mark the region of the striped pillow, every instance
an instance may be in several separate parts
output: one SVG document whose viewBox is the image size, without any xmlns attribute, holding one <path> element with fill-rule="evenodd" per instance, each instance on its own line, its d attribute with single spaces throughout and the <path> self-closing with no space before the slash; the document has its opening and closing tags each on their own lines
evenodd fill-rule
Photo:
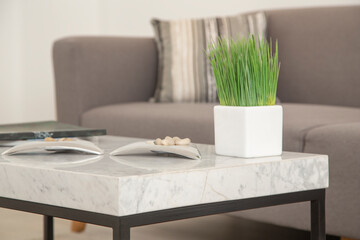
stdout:
<svg viewBox="0 0 360 240">
<path fill-rule="evenodd" d="M 218 102 L 215 81 L 211 65 L 205 53 L 208 49 L 208 44 L 212 41 L 216 41 L 219 36 L 237 38 L 241 38 L 250 34 L 262 37 L 266 36 L 266 18 L 263 12 L 235 16 L 201 19 L 192 19 L 165 21 L 154 19 L 151 21 L 155 32 L 155 36 L 157 44 L 159 60 L 158 79 L 157 87 L 155 93 L 154 100 L 158 102 Z"/>
</svg>

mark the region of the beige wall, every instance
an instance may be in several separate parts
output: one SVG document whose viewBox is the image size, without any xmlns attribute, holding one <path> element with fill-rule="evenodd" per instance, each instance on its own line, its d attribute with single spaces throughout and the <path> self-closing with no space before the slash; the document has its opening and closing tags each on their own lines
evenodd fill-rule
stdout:
<svg viewBox="0 0 360 240">
<path fill-rule="evenodd" d="M 167 0 L 36 0 L 0 0 L 0 124 L 55 119 L 55 107 L 54 88 L 51 57 L 51 47 L 54 40 L 69 35 L 113 35 L 136 36 L 152 36 L 152 31 L 149 21 L 152 17 L 166 18 L 198 17 L 231 14 L 262 9 L 287 8 L 321 6 L 360 4 L 360 0 L 250 0 L 183 0 L 179 1 Z"/>
</svg>

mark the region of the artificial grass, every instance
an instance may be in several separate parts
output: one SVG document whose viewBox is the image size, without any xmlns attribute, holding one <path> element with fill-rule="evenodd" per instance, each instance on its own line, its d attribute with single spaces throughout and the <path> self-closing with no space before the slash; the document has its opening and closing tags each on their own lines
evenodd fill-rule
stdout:
<svg viewBox="0 0 360 240">
<path fill-rule="evenodd" d="M 208 56 L 212 66 L 216 83 L 219 100 L 221 105 L 232 106 L 257 106 L 274 105 L 276 100 L 276 95 L 280 64 L 278 61 L 278 42 L 276 41 L 274 54 L 272 48 L 272 40 L 269 44 L 265 39 L 255 41 L 255 37 L 252 35 L 247 38 L 239 39 L 235 40 L 231 39 L 219 38 L 217 42 L 210 43 Z"/>
</svg>

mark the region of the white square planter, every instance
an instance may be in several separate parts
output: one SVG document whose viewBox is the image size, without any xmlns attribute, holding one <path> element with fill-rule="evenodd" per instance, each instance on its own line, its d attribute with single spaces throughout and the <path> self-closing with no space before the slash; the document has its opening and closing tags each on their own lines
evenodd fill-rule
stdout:
<svg viewBox="0 0 360 240">
<path fill-rule="evenodd" d="M 217 154 L 221 155 L 241 157 L 247 158 L 269 156 L 282 155 L 282 141 L 283 119 L 283 113 L 282 106 L 278 105 L 268 106 L 244 107 L 230 106 L 219 106 L 214 107 L 215 148 Z"/>
</svg>

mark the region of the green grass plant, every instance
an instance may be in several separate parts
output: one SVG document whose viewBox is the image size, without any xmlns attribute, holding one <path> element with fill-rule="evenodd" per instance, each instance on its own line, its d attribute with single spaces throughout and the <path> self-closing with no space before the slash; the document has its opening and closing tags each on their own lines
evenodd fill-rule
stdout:
<svg viewBox="0 0 360 240">
<path fill-rule="evenodd" d="M 221 105 L 232 106 L 257 106 L 274 105 L 276 100 L 276 95 L 280 64 L 278 61 L 278 42 L 276 41 L 274 54 L 272 47 L 272 40 L 269 44 L 266 39 L 259 40 L 255 40 L 255 37 L 252 35 L 247 38 L 239 39 L 235 40 L 231 39 L 219 38 L 218 41 L 214 42 L 209 45 L 209 49 L 208 56 L 213 69 L 219 99 Z"/>
</svg>

